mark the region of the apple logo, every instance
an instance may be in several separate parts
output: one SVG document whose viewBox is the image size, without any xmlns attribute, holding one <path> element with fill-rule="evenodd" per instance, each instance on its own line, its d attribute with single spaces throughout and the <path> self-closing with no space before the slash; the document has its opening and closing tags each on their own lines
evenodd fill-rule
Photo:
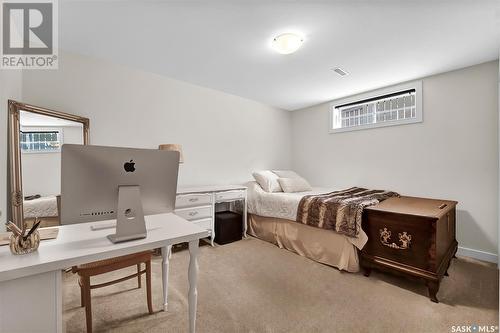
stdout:
<svg viewBox="0 0 500 333">
<path fill-rule="evenodd" d="M 124 163 L 124 170 L 127 172 L 134 172 L 135 170 L 135 162 L 132 161 L 134 160 L 130 160 L 129 162 Z"/>
</svg>

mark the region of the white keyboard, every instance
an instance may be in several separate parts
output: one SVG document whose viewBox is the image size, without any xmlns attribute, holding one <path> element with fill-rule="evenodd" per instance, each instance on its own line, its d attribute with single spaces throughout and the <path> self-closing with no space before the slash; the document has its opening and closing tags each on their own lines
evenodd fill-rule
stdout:
<svg viewBox="0 0 500 333">
<path fill-rule="evenodd" d="M 108 223 L 100 223 L 91 225 L 91 230 L 94 231 L 106 229 L 111 229 L 116 227 L 116 222 L 110 222 Z"/>
</svg>

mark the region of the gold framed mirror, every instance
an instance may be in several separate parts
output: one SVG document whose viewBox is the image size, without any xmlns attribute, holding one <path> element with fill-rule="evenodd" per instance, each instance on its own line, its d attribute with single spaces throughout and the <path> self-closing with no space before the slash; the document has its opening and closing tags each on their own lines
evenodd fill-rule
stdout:
<svg viewBox="0 0 500 333">
<path fill-rule="evenodd" d="M 60 197 L 60 158 L 61 148 L 64 143 L 89 144 L 89 119 L 84 117 L 44 108 L 20 102 L 8 100 L 9 120 L 8 126 L 9 134 L 9 201 L 9 219 L 20 227 L 24 221 L 29 225 L 37 217 L 42 219 L 42 226 L 48 226 L 59 225 Z"/>
</svg>

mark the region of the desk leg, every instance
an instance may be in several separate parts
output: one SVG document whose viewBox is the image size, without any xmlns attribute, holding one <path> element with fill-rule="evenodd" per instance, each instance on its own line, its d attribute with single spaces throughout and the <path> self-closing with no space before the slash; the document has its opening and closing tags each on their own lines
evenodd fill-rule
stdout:
<svg viewBox="0 0 500 333">
<path fill-rule="evenodd" d="M 57 328 L 56 332 L 61 333 L 66 331 L 65 327 L 63 327 L 63 284 L 62 286 L 63 271 L 60 270 L 55 272 L 56 297 L 56 306 L 57 310 L 56 314 Z"/>
<path fill-rule="evenodd" d="M 198 266 L 197 257 L 199 249 L 199 239 L 189 242 L 190 259 L 188 272 L 189 286 L 189 293 L 188 297 L 189 305 L 189 329 L 190 333 L 195 333 L 195 326 L 197 306 L 197 286 L 198 270 Z"/>
<path fill-rule="evenodd" d="M 214 247 L 215 231 L 215 227 L 216 209 L 216 204 L 215 200 L 216 194 L 217 193 L 212 194 L 212 219 L 210 242 L 211 240 L 211 246 Z"/>
<path fill-rule="evenodd" d="M 163 293 L 163 297 L 164 311 L 168 311 L 168 284 L 169 266 L 169 262 L 171 251 L 171 246 L 166 246 L 168 247 L 163 247 L 161 248 L 162 260 L 162 273 Z"/>
<path fill-rule="evenodd" d="M 244 205 L 243 210 L 243 224 L 244 222 L 243 229 L 243 237 L 246 238 L 247 236 L 247 195 L 245 192 L 245 199 L 243 205 Z"/>
</svg>

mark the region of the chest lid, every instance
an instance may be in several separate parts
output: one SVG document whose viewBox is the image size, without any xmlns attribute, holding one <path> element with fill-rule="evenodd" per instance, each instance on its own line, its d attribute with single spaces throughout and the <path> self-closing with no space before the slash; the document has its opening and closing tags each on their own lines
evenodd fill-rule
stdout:
<svg viewBox="0 0 500 333">
<path fill-rule="evenodd" d="M 366 210 L 412 215 L 431 217 L 438 219 L 456 206 L 458 202 L 449 200 L 432 199 L 413 197 L 394 197 L 385 200 L 377 205 L 367 207 Z"/>
</svg>

